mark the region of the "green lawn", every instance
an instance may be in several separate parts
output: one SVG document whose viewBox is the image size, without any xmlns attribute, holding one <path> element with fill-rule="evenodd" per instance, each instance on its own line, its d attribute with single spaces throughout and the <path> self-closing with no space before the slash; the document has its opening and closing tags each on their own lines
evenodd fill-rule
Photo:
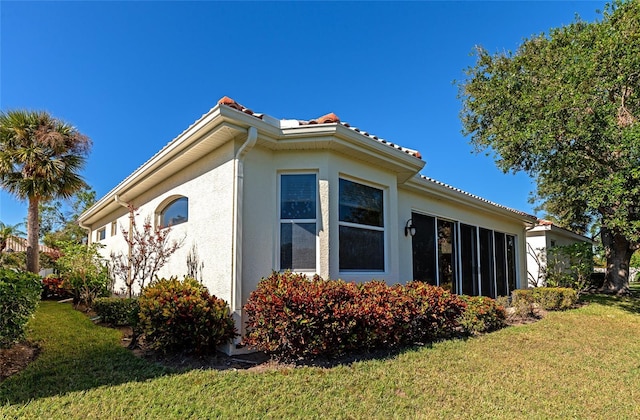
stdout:
<svg viewBox="0 0 640 420">
<path fill-rule="evenodd" d="M 261 373 L 241 371 L 210 371 L 196 370 L 178 374 L 136 358 L 118 344 L 119 332 L 96 326 L 68 305 L 43 302 L 31 324 L 30 339 L 41 343 L 41 356 L 23 372 L 0 384 L 0 418 L 292 418 L 590 418 L 640 418 L 640 300 L 598 296 L 589 298 L 590 304 L 579 309 L 549 315 L 535 324 L 509 328 L 474 339 L 442 342 L 429 347 L 408 350 L 391 359 L 367 361 L 329 369 L 313 368 L 289 368 Z"/>
</svg>

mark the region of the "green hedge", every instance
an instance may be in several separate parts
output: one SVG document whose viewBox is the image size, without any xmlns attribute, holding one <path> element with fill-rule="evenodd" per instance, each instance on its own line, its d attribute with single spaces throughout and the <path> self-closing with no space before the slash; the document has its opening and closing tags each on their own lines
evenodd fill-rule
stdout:
<svg viewBox="0 0 640 420">
<path fill-rule="evenodd" d="M 112 298 L 98 298 L 93 301 L 93 309 L 97 315 L 101 317 L 101 321 L 116 326 L 136 326 L 138 322 L 139 308 L 138 299 L 126 298 L 110 297 Z"/>
<path fill-rule="evenodd" d="M 516 307 L 531 303 L 535 303 L 546 310 L 565 310 L 574 307 L 578 300 L 578 295 L 575 289 L 569 288 L 545 287 L 538 287 L 538 288 L 514 290 L 512 306 Z"/>
<path fill-rule="evenodd" d="M 28 273 L 22 273 L 7 269 L 0 269 L 0 347 L 5 348 L 25 338 L 25 327 L 27 322 L 34 313 L 40 299 L 42 288 L 40 277 L 34 274 Z"/>
</svg>

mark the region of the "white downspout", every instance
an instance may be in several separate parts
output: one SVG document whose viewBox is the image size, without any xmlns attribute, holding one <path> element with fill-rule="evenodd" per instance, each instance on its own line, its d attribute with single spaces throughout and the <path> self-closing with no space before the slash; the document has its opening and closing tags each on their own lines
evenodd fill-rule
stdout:
<svg viewBox="0 0 640 420">
<path fill-rule="evenodd" d="M 242 238 L 243 202 L 244 198 L 243 189 L 244 165 L 243 160 L 246 155 L 255 145 L 257 141 L 258 133 L 256 128 L 252 126 L 248 130 L 247 139 L 235 154 L 234 161 L 234 168 L 233 213 L 232 261 L 232 274 L 230 310 L 233 315 L 236 324 L 236 328 L 241 332 L 242 320 Z"/>
<path fill-rule="evenodd" d="M 120 199 L 119 195 L 116 194 L 114 197 L 115 202 L 120 205 L 128 209 L 129 213 L 128 246 L 128 274 L 127 272 L 128 279 L 127 281 L 128 285 L 132 285 L 132 266 L 131 268 L 132 260 L 132 246 L 131 246 L 133 235 L 133 219 L 134 215 L 132 209 L 129 204 L 125 202 Z"/>
<path fill-rule="evenodd" d="M 85 225 L 80 221 L 78 221 L 78 225 L 83 229 L 88 231 L 87 238 L 87 245 L 90 245 L 92 242 L 92 234 L 91 236 L 92 231 L 91 227 Z"/>
</svg>

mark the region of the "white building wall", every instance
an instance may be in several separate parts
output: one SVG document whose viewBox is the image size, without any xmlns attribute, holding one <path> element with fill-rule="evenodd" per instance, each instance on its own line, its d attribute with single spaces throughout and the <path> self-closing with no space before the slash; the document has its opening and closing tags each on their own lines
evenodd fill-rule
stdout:
<svg viewBox="0 0 640 420">
<path fill-rule="evenodd" d="M 227 143 L 222 147 L 204 156 L 199 160 L 132 200 L 133 205 L 137 208 L 136 223 L 140 231 L 146 217 L 151 217 L 153 224 L 160 205 L 173 197 L 184 196 L 189 199 L 189 221 L 172 227 L 170 235 L 171 240 L 183 241 L 182 247 L 173 255 L 168 264 L 159 271 L 158 276 L 163 277 L 177 276 L 181 278 L 187 274 L 186 258 L 193 245 L 197 245 L 198 258 L 205 264 L 202 273 L 203 282 L 213 294 L 228 301 L 231 297 L 231 270 L 232 252 L 231 245 L 232 231 L 233 155 L 233 143 Z M 92 237 L 95 241 L 95 232 L 102 226 L 107 226 L 107 238 L 99 242 L 105 245 L 102 251 L 103 256 L 108 259 L 111 251 L 127 253 L 127 245 L 121 233 L 121 228 L 129 229 L 129 211 L 123 207 L 120 211 L 110 214 L 92 227 Z M 118 231 L 115 237 L 110 236 L 110 224 L 114 219 L 118 224 Z M 122 281 L 118 281 L 114 290 L 119 291 L 124 285 Z M 130 199 L 124 193 L 124 199 Z"/>
</svg>

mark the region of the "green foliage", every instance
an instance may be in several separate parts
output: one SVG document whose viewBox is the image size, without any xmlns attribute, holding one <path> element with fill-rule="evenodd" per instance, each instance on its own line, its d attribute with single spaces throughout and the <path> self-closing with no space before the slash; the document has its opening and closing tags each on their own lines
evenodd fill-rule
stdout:
<svg viewBox="0 0 640 420">
<path fill-rule="evenodd" d="M 628 261 L 627 251 L 636 249 L 640 243 L 640 167 L 640 75 L 640 1 L 616 1 L 607 7 L 600 21 L 589 23 L 578 20 L 566 26 L 526 39 L 516 52 L 491 53 L 478 47 L 476 64 L 466 70 L 467 78 L 459 85 L 463 108 L 461 114 L 464 130 L 477 150 L 495 152 L 496 165 L 505 171 L 524 171 L 537 180 L 536 198 L 543 202 L 542 208 L 556 216 L 559 224 L 583 233 L 592 222 L 599 222 L 604 234 L 611 234 L 611 242 L 603 241 L 608 261 Z M 621 290 L 625 288 L 627 279 L 610 269 L 612 289 Z"/>
<path fill-rule="evenodd" d="M 40 298 L 41 288 L 40 278 L 36 275 L 29 273 L 22 273 L 7 269 L 0 269 L 0 348 L 7 347 L 25 338 L 25 327 L 27 322 L 35 311 Z"/>
<path fill-rule="evenodd" d="M 550 287 L 566 287 L 573 288 L 579 293 L 591 284 L 591 275 L 593 271 L 593 253 L 591 243 L 580 242 L 569 245 L 552 247 L 547 250 L 547 258 L 545 270 L 545 277 L 546 285 Z"/>
<path fill-rule="evenodd" d="M 531 289 L 531 293 L 534 301 L 546 310 L 564 310 L 573 308 L 578 300 L 578 291 L 572 288 L 554 287 L 541 287 L 537 288 Z"/>
<path fill-rule="evenodd" d="M 139 304 L 138 299 L 113 297 L 101 297 L 94 300 L 92 308 L 101 319 L 102 322 L 110 324 L 114 326 L 128 326 L 137 327 L 139 316 Z"/>
<path fill-rule="evenodd" d="M 529 289 L 518 289 L 513 292 L 513 300 L 512 305 L 516 308 L 531 307 L 534 303 L 546 310 L 556 311 L 569 309 L 574 307 L 578 300 L 578 294 L 575 289 L 570 288 L 552 287 L 540 287 Z"/>
<path fill-rule="evenodd" d="M 107 268 L 103 263 L 98 250 L 99 244 L 84 245 L 67 242 L 63 242 L 58 244 L 62 254 L 55 264 L 57 268 L 64 280 L 64 286 L 74 297 L 75 304 L 83 304 L 90 307 L 96 297 L 104 296 L 108 296 L 112 282 L 109 277 Z"/>
<path fill-rule="evenodd" d="M 463 296 L 460 298 L 466 303 L 466 307 L 459 321 L 465 333 L 469 335 L 474 335 L 494 331 L 506 327 L 506 315 L 504 307 L 500 305 L 493 299 L 481 296 Z"/>
<path fill-rule="evenodd" d="M 15 110 L 0 113 L 0 187 L 20 199 L 28 201 L 27 228 L 29 246 L 27 254 L 27 271 L 38 273 L 39 205 L 56 198 L 67 198 L 86 185 L 80 174 L 91 146 L 91 140 L 71 125 L 53 117 L 45 111 L 31 111 Z"/>
<path fill-rule="evenodd" d="M 158 279 L 144 289 L 138 301 L 140 309 L 139 316 L 139 325 L 147 343 L 153 348 L 165 352 L 184 349 L 192 349 L 197 353 L 203 353 L 231 340 L 237 335 L 234 326 L 234 322 L 229 313 L 229 309 L 226 302 L 209 293 L 208 289 L 193 278 L 185 278 L 182 282 L 175 277 L 168 279 Z"/>
<path fill-rule="evenodd" d="M 525 319 L 538 317 L 536 311 L 536 307 L 531 290 L 533 289 L 517 289 L 512 292 L 512 297 L 511 306 L 514 312 L 513 312 L 512 316 L 516 318 L 520 318 Z"/>
<path fill-rule="evenodd" d="M 465 305 L 458 297 L 440 288 L 417 282 L 409 283 L 406 287 L 399 285 L 389 286 L 379 280 L 361 284 L 347 283 L 341 280 L 324 280 L 318 276 L 309 279 L 301 273 L 274 273 L 261 281 L 244 308 L 248 317 L 245 341 L 249 346 L 287 358 L 326 356 L 336 356 L 350 352 L 392 347 L 418 342 L 423 343 L 455 335 L 458 327 L 458 318 L 463 313 Z"/>
<path fill-rule="evenodd" d="M 52 201 L 40 204 L 39 208 L 40 220 L 40 235 L 45 245 L 55 248 L 57 242 L 70 242 L 79 244 L 83 242 L 87 235 L 85 230 L 78 225 L 77 220 L 81 214 L 93 204 L 96 200 L 96 192 L 92 190 L 89 186 L 86 186 L 76 192 L 68 199 Z"/>
</svg>

